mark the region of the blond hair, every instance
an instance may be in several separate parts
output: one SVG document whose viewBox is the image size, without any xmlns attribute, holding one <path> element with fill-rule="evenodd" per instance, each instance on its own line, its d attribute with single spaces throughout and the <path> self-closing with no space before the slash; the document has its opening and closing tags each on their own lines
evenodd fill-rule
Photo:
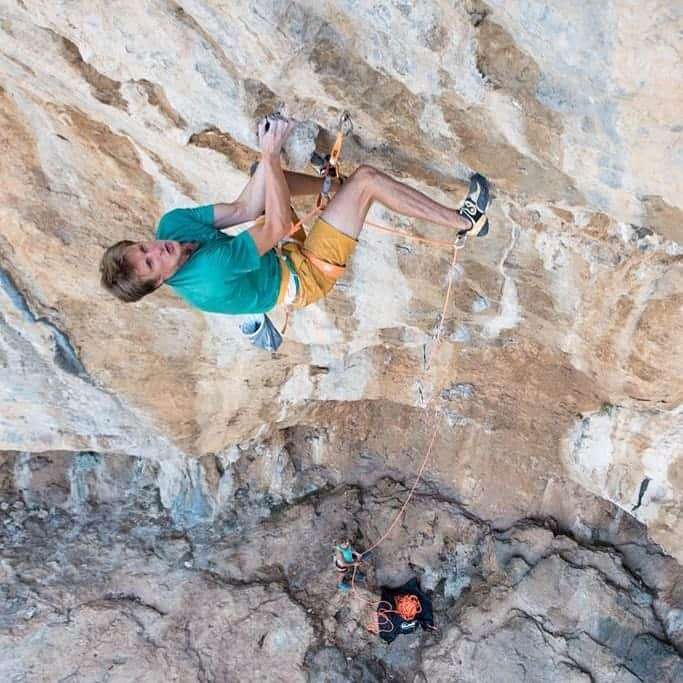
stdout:
<svg viewBox="0 0 683 683">
<path fill-rule="evenodd" d="M 102 286 L 123 302 L 136 302 L 146 295 L 154 291 L 157 287 L 153 280 L 144 280 L 138 277 L 134 271 L 133 266 L 126 256 L 126 250 L 137 243 L 129 240 L 122 240 L 111 246 L 103 254 L 100 265 L 101 282 Z"/>
</svg>

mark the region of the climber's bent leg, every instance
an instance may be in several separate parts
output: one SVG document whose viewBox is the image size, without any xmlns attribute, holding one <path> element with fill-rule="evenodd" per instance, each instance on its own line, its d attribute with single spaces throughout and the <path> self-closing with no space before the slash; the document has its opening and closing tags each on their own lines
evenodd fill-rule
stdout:
<svg viewBox="0 0 683 683">
<path fill-rule="evenodd" d="M 296 307 L 306 306 L 322 298 L 333 288 L 336 281 L 343 273 L 347 263 L 356 246 L 358 236 L 371 206 L 376 201 L 401 214 L 411 217 L 424 219 L 453 228 L 458 232 L 470 229 L 470 224 L 457 210 L 441 205 L 420 192 L 394 179 L 371 166 L 362 165 L 348 178 L 315 223 L 303 246 L 289 244 L 284 246 L 299 277 L 300 290 L 294 303 Z"/>
<path fill-rule="evenodd" d="M 470 225 L 455 209 L 449 208 L 431 199 L 422 193 L 392 178 L 379 170 L 367 165 L 362 165 L 348 178 L 321 215 L 323 220 L 351 238 L 357 239 L 372 203 L 377 202 L 398 213 L 409 217 L 421 219 L 454 228 L 458 231 L 470 229 Z"/>
</svg>

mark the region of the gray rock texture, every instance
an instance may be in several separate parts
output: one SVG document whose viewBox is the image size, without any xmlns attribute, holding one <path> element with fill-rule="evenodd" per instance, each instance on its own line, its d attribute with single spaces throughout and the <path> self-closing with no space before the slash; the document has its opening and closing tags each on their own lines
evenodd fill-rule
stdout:
<svg viewBox="0 0 683 683">
<path fill-rule="evenodd" d="M 300 479 L 322 477 L 314 491 L 293 493 L 286 503 L 251 473 L 261 447 L 244 449 L 231 466 L 234 496 L 208 521 L 205 507 L 216 504 L 220 486 L 201 495 L 185 490 L 168 510 L 160 502 L 160 467 L 141 457 L 54 453 L 27 458 L 26 454 L 6 454 L 1 472 L 6 510 L 0 511 L 1 574 L 0 677 L 8 681 L 249 680 L 280 681 L 481 681 L 491 677 L 507 681 L 678 681 L 683 674 L 682 574 L 679 565 L 649 542 L 640 524 L 584 494 L 584 514 L 592 516 L 593 539 L 577 539 L 553 517 L 520 520 L 507 528 L 495 528 L 428 485 L 419 488 L 406 511 L 401 528 L 372 553 L 367 582 L 351 594 L 338 592 L 331 559 L 334 540 L 348 535 L 359 548 L 387 527 L 406 493 L 405 485 L 386 475 L 367 485 L 331 484 L 331 472 L 298 462 Z M 415 575 L 433 598 L 437 632 L 402 636 L 388 646 L 366 631 L 379 584 L 397 585 Z M 216 462 L 206 460 L 197 473 L 205 484 Z M 31 477 L 17 476 L 30 461 Z M 181 521 L 173 518 L 173 509 L 185 511 Z"/>
</svg>

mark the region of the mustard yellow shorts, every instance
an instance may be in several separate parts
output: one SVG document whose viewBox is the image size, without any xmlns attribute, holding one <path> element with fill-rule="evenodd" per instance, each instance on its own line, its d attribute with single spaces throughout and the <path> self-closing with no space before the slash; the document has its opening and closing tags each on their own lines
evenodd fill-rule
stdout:
<svg viewBox="0 0 683 683">
<path fill-rule="evenodd" d="M 301 308 L 311 304 L 326 296 L 332 289 L 337 279 L 324 273 L 310 261 L 302 249 L 309 252 L 322 261 L 339 266 L 345 266 L 356 247 L 358 241 L 341 232 L 319 217 L 302 243 L 305 234 L 302 229 L 292 236 L 296 241 L 285 243 L 282 250 L 289 258 L 299 279 L 299 290 L 293 303 L 294 307 Z M 289 274 L 286 264 L 282 262 L 283 271 L 279 301 L 284 298 L 283 287 L 285 290 Z"/>
</svg>

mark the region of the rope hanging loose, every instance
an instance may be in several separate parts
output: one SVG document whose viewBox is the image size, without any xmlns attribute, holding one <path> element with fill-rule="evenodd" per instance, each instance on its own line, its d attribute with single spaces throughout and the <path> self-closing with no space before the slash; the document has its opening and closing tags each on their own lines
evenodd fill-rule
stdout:
<svg viewBox="0 0 683 683">
<path fill-rule="evenodd" d="M 420 468 L 407 497 L 393 521 L 387 530 L 379 539 L 363 552 L 363 557 L 379 546 L 390 534 L 398 523 L 413 495 L 421 479 L 431 454 L 438 432 L 438 413 L 435 408 L 433 415 L 434 423 L 431 437 L 424 455 Z M 453 273 L 457 260 L 457 254 L 464 244 L 455 245 L 448 243 L 453 250 L 452 259 L 450 267 L 447 290 L 437 330 L 433 337 L 431 349 L 424 368 L 425 373 L 430 367 L 432 358 L 442 340 L 443 326 L 452 291 Z"/>
<path fill-rule="evenodd" d="M 426 238 L 410 234 L 366 220 L 363 224 L 377 231 L 399 236 L 403 239 L 441 248 L 448 248 L 453 252 L 448 275 L 448 283 L 444 302 L 437 329 L 433 336 L 429 354 L 424 365 L 423 374 L 429 370 L 434 355 L 442 340 L 444 323 L 453 288 L 453 279 L 458 253 L 465 245 L 467 235 L 460 236 L 456 242 Z M 344 138 L 352 131 L 353 125 L 349 113 L 344 111 L 340 118 L 337 136 L 331 153 L 321 173 L 323 177 L 323 187 L 317 198 L 315 207 L 293 225 L 287 236 L 292 236 L 308 219 L 321 214 L 328 202 L 331 183 L 330 169 L 334 166 L 339 171 L 339 162 Z M 356 592 L 355 579 L 359 565 L 370 552 L 375 549 L 389 536 L 400 520 L 414 494 L 428 464 L 439 429 L 439 411 L 434 407 L 433 414 L 433 429 L 420 467 L 406 499 L 388 528 L 383 535 L 360 555 L 360 559 L 354 565 L 351 581 L 352 594 Z M 412 621 L 421 610 L 421 606 L 417 597 L 413 595 L 397 596 L 396 608 L 385 601 L 367 603 L 377 609 L 375 620 L 368 625 L 368 629 L 375 633 L 386 632 L 386 627 L 393 631 L 393 625 L 388 615 L 394 612 L 407 621 Z"/>
<path fill-rule="evenodd" d="M 417 596 L 398 596 L 395 611 L 390 604 L 385 601 L 365 601 L 375 612 L 373 618 L 367 625 L 367 630 L 376 634 L 393 632 L 394 626 L 389 614 L 396 613 L 408 622 L 414 619 L 421 609 Z M 357 594 L 355 578 L 360 564 L 365 556 L 375 549 L 388 537 L 399 522 L 414 494 L 428 464 L 439 429 L 439 413 L 435 407 L 432 414 L 433 427 L 430 439 L 419 469 L 408 495 L 391 523 L 383 535 L 361 554 L 360 560 L 354 565 L 351 580 L 351 592 Z M 426 373 L 430 367 L 433 356 L 442 340 L 444 323 L 452 291 L 454 269 L 457 261 L 458 252 L 464 247 L 465 239 L 456 244 L 442 242 L 440 246 L 447 246 L 452 249 L 452 258 L 449 271 L 448 284 L 443 306 L 436 332 L 433 336 L 430 351 L 422 372 Z M 399 232 L 388 228 L 386 232 Z"/>
</svg>

